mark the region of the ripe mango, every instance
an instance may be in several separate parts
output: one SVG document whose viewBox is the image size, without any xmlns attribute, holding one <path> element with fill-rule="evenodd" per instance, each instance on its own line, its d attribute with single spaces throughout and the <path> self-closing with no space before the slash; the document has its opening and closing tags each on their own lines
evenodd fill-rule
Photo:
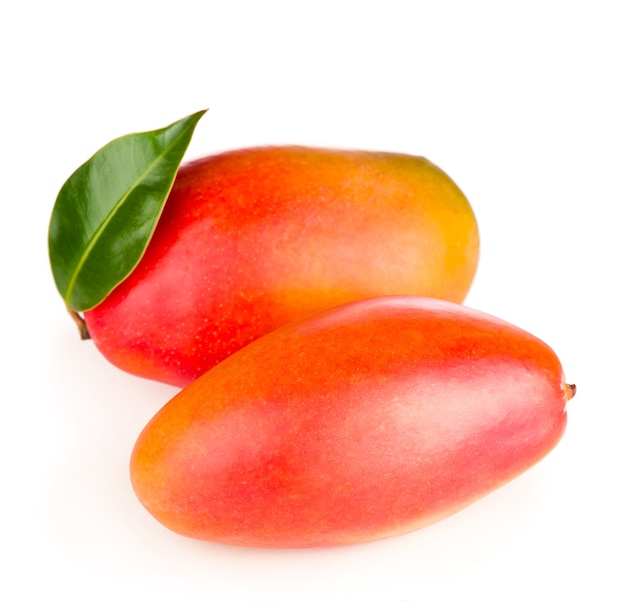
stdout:
<svg viewBox="0 0 626 611">
<path fill-rule="evenodd" d="M 229 357 L 179 393 L 152 418 L 138 438 L 130 461 L 131 481 L 139 500 L 158 521 L 180 535 L 235 545 L 269 547 L 307 547 L 356 543 L 408 532 L 448 516 L 504 484 L 538 462 L 557 444 L 566 426 L 566 401 L 574 395 L 575 387 L 566 383 L 558 357 L 545 343 L 513 325 L 461 305 L 421 297 L 380 297 L 349 303 L 272 332 Z"/>
<path fill-rule="evenodd" d="M 345 302 L 378 295 L 415 294 L 461 302 L 469 289 L 477 266 L 479 238 L 474 214 L 465 196 L 445 173 L 423 158 L 397 154 L 287 147 L 263 147 L 230 152 L 197 160 L 181 167 L 147 251 L 135 271 L 98 306 L 84 314 L 89 333 L 101 352 L 116 366 L 141 376 L 183 386 L 253 340 L 281 326 Z"/>
</svg>

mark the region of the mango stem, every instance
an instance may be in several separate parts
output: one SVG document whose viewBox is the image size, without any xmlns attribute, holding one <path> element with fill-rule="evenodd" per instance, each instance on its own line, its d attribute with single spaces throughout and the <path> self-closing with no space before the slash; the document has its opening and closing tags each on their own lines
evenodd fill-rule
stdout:
<svg viewBox="0 0 626 611">
<path fill-rule="evenodd" d="M 567 384 L 566 382 L 565 387 L 565 392 L 566 400 L 568 401 L 572 399 L 575 395 L 577 390 L 575 384 Z"/>
<path fill-rule="evenodd" d="M 78 328 L 81 340 L 87 340 L 91 338 L 85 321 L 83 317 L 77 312 L 68 308 L 68 311 Z"/>
</svg>

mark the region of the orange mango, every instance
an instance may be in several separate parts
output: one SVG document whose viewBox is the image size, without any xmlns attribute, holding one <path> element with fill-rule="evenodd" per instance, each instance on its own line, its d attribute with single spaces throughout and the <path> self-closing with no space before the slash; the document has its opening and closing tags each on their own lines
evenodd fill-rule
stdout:
<svg viewBox="0 0 626 611">
<path fill-rule="evenodd" d="M 566 405 L 576 387 L 566 383 L 561 364 L 552 349 L 531 334 L 501 320 L 457 304 L 421 297 L 379 297 L 346 304 L 267 334 L 226 359 L 176 395 L 150 421 L 137 439 L 130 465 L 132 485 L 143 506 L 168 529 L 185 536 L 233 545 L 268 547 L 309 547 L 357 543 L 409 532 L 451 515 L 529 469 L 554 448 L 566 429 Z"/>
</svg>

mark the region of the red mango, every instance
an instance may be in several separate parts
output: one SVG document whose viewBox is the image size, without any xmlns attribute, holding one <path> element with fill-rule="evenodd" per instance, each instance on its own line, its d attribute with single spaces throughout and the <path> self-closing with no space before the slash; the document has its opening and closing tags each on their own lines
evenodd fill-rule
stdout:
<svg viewBox="0 0 626 611">
<path fill-rule="evenodd" d="M 449 516 L 524 472 L 555 447 L 566 427 L 566 403 L 576 388 L 566 383 L 558 357 L 545 343 L 513 325 L 461 305 L 421 297 L 380 297 L 346 304 L 264 336 L 228 358 L 179 393 L 152 418 L 135 443 L 130 466 L 132 484 L 141 503 L 159 522 L 180 535 L 234 545 L 272 547 L 307 547 L 356 543 L 408 532 Z"/>
<path fill-rule="evenodd" d="M 265 147 L 230 152 L 189 163 L 180 169 L 151 242 L 137 269 L 98 306 L 84 314 L 88 331 L 100 351 L 116 366 L 140 376 L 183 386 L 253 340 L 281 326 L 345 302 L 378 295 L 417 294 L 461 302 L 469 290 L 478 261 L 478 229 L 467 198 L 444 172 L 423 158 L 398 154 L 287 147 Z"/>
</svg>

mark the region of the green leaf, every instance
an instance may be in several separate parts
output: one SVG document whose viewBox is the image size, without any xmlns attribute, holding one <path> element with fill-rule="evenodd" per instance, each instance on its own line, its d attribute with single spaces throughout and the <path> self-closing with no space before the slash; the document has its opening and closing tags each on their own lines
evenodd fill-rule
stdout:
<svg viewBox="0 0 626 611">
<path fill-rule="evenodd" d="M 182 119 L 164 128 L 153 131 L 126 135 L 110 142 L 79 168 L 63 185 L 56 200 L 49 227 L 49 257 L 56 285 L 71 313 L 87 311 L 102 302 L 112 290 L 130 274 L 142 257 L 152 236 L 182 159 L 197 123 L 207 110 L 203 110 Z"/>
</svg>

